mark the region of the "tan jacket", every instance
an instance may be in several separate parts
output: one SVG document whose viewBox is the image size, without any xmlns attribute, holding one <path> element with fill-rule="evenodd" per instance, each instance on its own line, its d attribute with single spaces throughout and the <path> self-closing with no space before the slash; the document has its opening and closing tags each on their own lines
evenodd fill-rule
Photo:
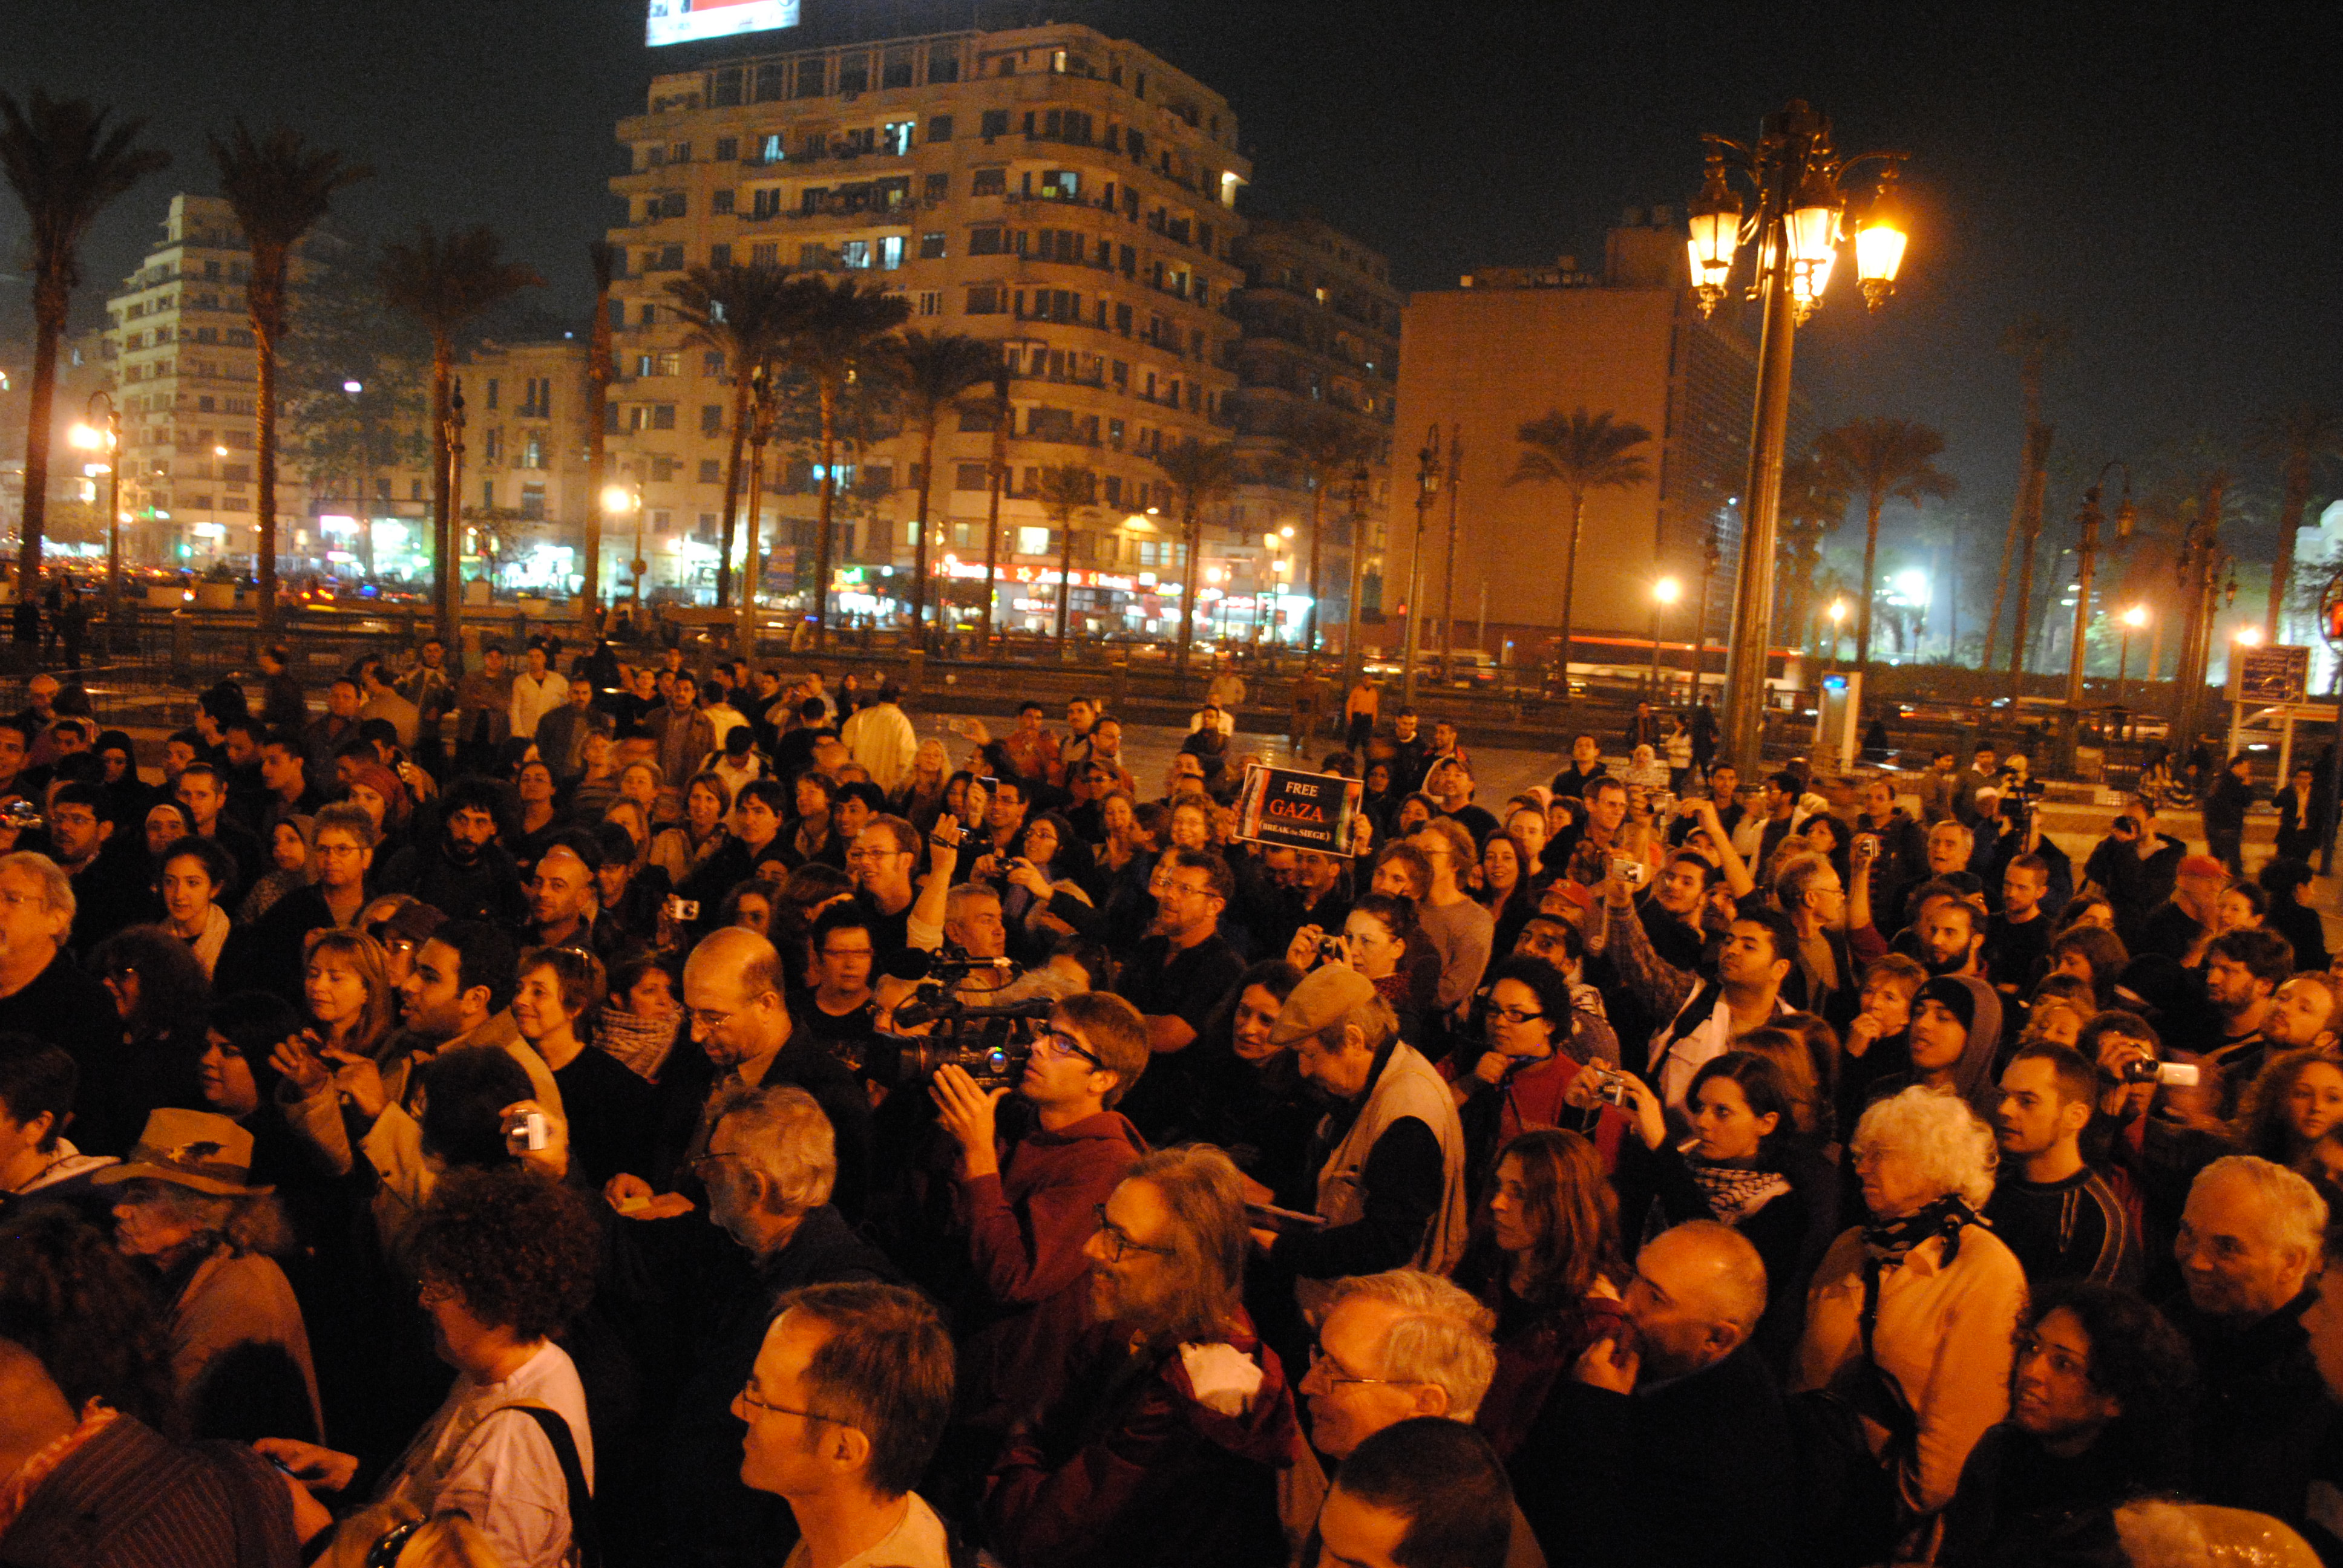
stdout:
<svg viewBox="0 0 2343 1568">
<path fill-rule="evenodd" d="M 1317 1179 L 1315 1211 L 1332 1226 L 1349 1224 L 1363 1218 L 1365 1196 L 1363 1170 L 1374 1144 L 1393 1122 L 1413 1116 L 1432 1129 L 1443 1153 L 1443 1195 L 1441 1210 L 1433 1218 L 1418 1251 L 1408 1266 L 1445 1275 L 1463 1255 L 1467 1226 L 1463 1191 L 1463 1138 L 1453 1096 L 1443 1080 L 1421 1053 L 1403 1041 L 1396 1043 L 1352 1127 L 1323 1164 Z M 1305 1313 L 1313 1315 L 1326 1304 L 1332 1282 L 1302 1279 L 1296 1281 L 1297 1298 Z"/>
<path fill-rule="evenodd" d="M 1931 1237 L 1883 1278 L 1873 1345 L 1876 1363 L 1895 1379 L 1917 1416 L 1918 1452 L 1902 1466 L 1899 1483 L 1906 1505 L 1917 1514 L 1936 1514 L 1950 1502 L 1969 1452 L 1986 1429 L 2006 1418 L 2015 1328 L 2027 1299 L 2024 1271 L 2006 1244 L 1982 1226 L 1964 1229 L 1956 1259 L 1948 1268 L 1942 1262 L 1943 1241 Z M 1815 1274 L 1795 1384 L 1800 1391 L 1826 1387 L 1857 1361 L 1865 1245 L 1861 1229 L 1850 1229 L 1836 1239 Z M 1865 1422 L 1876 1451 L 1886 1442 L 1885 1430 Z"/>
</svg>

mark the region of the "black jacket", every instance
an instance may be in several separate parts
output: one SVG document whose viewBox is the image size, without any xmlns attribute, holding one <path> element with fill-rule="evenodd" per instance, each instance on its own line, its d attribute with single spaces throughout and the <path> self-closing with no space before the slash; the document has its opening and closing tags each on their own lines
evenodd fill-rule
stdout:
<svg viewBox="0 0 2343 1568">
<path fill-rule="evenodd" d="M 2192 1345 L 2201 1390 L 2192 1422 L 2193 1493 L 2205 1503 L 2268 1513 L 2294 1526 L 2301 1523 L 2314 1455 L 2332 1412 L 2300 1318 L 2318 1293 L 2315 1283 L 2275 1312 L 2240 1330 L 2198 1312 L 2184 1293 L 2164 1303 L 2162 1311 Z"/>
<path fill-rule="evenodd" d="M 1550 1562 L 1584 1568 L 1770 1568 L 1793 1562 L 1792 1543 L 1799 1531 L 1790 1425 L 1775 1377 L 1751 1347 L 1745 1347 L 1706 1371 L 1629 1396 L 1593 1388 L 1565 1377 L 1557 1383 L 1509 1467 L 1515 1496 Z"/>
</svg>

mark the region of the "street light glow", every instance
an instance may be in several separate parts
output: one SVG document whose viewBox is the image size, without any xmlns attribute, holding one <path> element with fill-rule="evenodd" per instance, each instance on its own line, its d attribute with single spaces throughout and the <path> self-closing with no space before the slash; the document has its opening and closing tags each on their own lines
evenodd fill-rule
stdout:
<svg viewBox="0 0 2343 1568">
<path fill-rule="evenodd" d="M 1654 587 L 1654 597 L 1661 605 L 1673 605 L 1680 598 L 1683 585 L 1674 577 L 1664 577 L 1657 580 Z"/>
<path fill-rule="evenodd" d="M 627 487 L 620 485 L 609 485 L 603 490 L 601 499 L 604 509 L 608 512 L 622 513 L 632 509 L 634 503 L 634 493 Z"/>
<path fill-rule="evenodd" d="M 1930 597 L 1929 580 L 1926 572 L 1918 568 L 1909 568 L 1896 576 L 1894 580 L 1897 593 L 1908 602 L 1916 605 L 1926 603 Z"/>
<path fill-rule="evenodd" d="M 2121 618 L 2126 625 L 2136 629 L 2145 625 L 2148 618 L 2146 608 L 2140 605 L 2135 605 L 2126 611 Z"/>
<path fill-rule="evenodd" d="M 1827 613 L 1835 626 L 1843 623 L 1848 612 L 1848 607 L 1844 599 L 1835 599 L 1829 607 Z"/>
<path fill-rule="evenodd" d="M 342 385 L 342 390 L 347 394 L 355 396 L 363 392 L 364 388 L 362 382 L 356 379 L 347 379 Z"/>
<path fill-rule="evenodd" d="M 2241 646 L 2250 647 L 2258 646 L 2263 640 L 2262 628 L 2252 625 L 2246 625 L 2239 628 L 2234 634 L 2234 640 Z"/>
<path fill-rule="evenodd" d="M 96 450 L 106 443 L 103 433 L 88 425 L 76 423 L 70 430 L 69 438 L 71 445 L 77 448 L 85 450 Z"/>
</svg>

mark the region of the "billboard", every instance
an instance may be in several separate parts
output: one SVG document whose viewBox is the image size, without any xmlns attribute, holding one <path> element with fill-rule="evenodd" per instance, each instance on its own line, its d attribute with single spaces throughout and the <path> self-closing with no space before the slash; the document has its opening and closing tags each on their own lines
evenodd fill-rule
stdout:
<svg viewBox="0 0 2343 1568">
<path fill-rule="evenodd" d="M 653 47 L 796 26 L 799 20 L 799 0 L 649 0 L 646 44 Z"/>
</svg>

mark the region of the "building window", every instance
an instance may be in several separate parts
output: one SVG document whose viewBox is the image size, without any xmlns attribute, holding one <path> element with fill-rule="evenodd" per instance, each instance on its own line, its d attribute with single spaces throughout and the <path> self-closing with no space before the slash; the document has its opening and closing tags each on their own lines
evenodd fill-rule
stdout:
<svg viewBox="0 0 2343 1568">
<path fill-rule="evenodd" d="M 858 94 L 870 88 L 870 62 L 868 55 L 841 59 L 837 89 L 841 94 Z"/>
<path fill-rule="evenodd" d="M 543 469 L 547 466 L 544 460 L 544 435 L 538 432 L 528 432 L 524 438 L 522 467 L 532 470 Z M 542 487 L 538 487 L 541 496 Z"/>
<path fill-rule="evenodd" d="M 840 265 L 849 269 L 868 269 L 871 264 L 871 248 L 869 241 L 857 239 L 843 242 L 840 249 Z"/>
<path fill-rule="evenodd" d="M 947 256 L 947 236 L 941 232 L 922 233 L 920 245 L 919 256 L 922 259 L 941 259 Z"/>
<path fill-rule="evenodd" d="M 729 243 L 717 243 L 710 246 L 709 263 L 711 267 L 719 269 L 729 268 L 732 262 L 731 246 Z"/>
<path fill-rule="evenodd" d="M 676 406 L 672 404 L 664 404 L 652 407 L 651 429 L 671 431 L 676 427 Z"/>
<path fill-rule="evenodd" d="M 708 350 L 703 353 L 701 374 L 714 378 L 725 375 L 725 356 L 722 350 Z"/>
<path fill-rule="evenodd" d="M 971 195 L 979 196 L 1005 195 L 1006 189 L 1006 169 L 999 167 L 975 169 L 971 175 Z"/>
<path fill-rule="evenodd" d="M 914 121 L 890 122 L 881 126 L 879 137 L 879 151 L 892 156 L 905 156 L 911 150 L 915 127 Z"/>
<path fill-rule="evenodd" d="M 880 237 L 878 244 L 879 266 L 886 271 L 900 268 L 904 261 L 905 237 L 900 236 L 888 236 Z"/>
<path fill-rule="evenodd" d="M 918 300 L 918 315 L 924 317 L 937 316 L 940 311 L 940 291 L 929 290 L 920 292 Z"/>
<path fill-rule="evenodd" d="M 730 215 L 735 213 L 736 191 L 729 186 L 713 191 L 711 197 L 711 212 L 717 216 Z"/>
<path fill-rule="evenodd" d="M 485 405 L 488 409 L 494 410 L 499 407 L 499 382 L 498 378 L 490 377 L 486 380 Z"/>
<path fill-rule="evenodd" d="M 701 459 L 699 465 L 699 482 L 702 484 L 717 484 L 722 482 L 720 460 L 717 459 Z"/>
<path fill-rule="evenodd" d="M 522 486 L 520 511 L 524 520 L 543 520 L 545 515 L 546 487 L 541 483 L 526 483 Z"/>
<path fill-rule="evenodd" d="M 980 135 L 987 140 L 1008 134 L 1010 127 L 1010 113 L 1004 109 L 990 109 L 981 112 Z"/>
<path fill-rule="evenodd" d="M 886 89 L 906 88 L 913 85 L 914 56 L 908 47 L 898 47 L 886 50 L 881 65 L 881 86 Z"/>
<path fill-rule="evenodd" d="M 655 374 L 660 377 L 676 377 L 681 375 L 681 355 L 679 351 L 660 352 L 657 357 Z"/>
<path fill-rule="evenodd" d="M 751 246 L 751 266 L 770 267 L 778 266 L 778 243 L 760 243 Z"/>
<path fill-rule="evenodd" d="M 739 156 L 739 139 L 735 137 L 719 137 L 715 145 L 715 160 L 719 163 L 736 161 Z M 735 91 L 737 95 L 737 70 L 734 74 L 736 79 Z M 733 100 L 737 105 L 737 95 Z"/>
<path fill-rule="evenodd" d="M 784 134 L 777 132 L 764 134 L 759 140 L 755 162 L 771 164 L 785 162 Z"/>
<path fill-rule="evenodd" d="M 752 192 L 751 221 L 763 221 L 778 217 L 780 211 L 782 192 L 777 187 L 758 189 Z"/>
<path fill-rule="evenodd" d="M 680 244 L 663 246 L 659 252 L 657 270 L 669 271 L 681 270 L 684 266 L 684 248 Z"/>
<path fill-rule="evenodd" d="M 492 510 L 496 508 L 495 490 L 495 482 L 491 479 L 483 479 L 482 484 L 482 505 L 484 509 Z"/>
<path fill-rule="evenodd" d="M 947 142 L 952 139 L 954 128 L 954 116 L 950 115 L 933 116 L 929 119 L 926 139 L 930 144 Z"/>
<path fill-rule="evenodd" d="M 654 372 L 655 356 L 646 353 L 636 356 L 635 376 L 639 378 L 650 377 Z"/>
<path fill-rule="evenodd" d="M 1001 287 L 994 284 L 969 286 L 965 314 L 971 315 L 989 315 L 1001 313 Z"/>
<path fill-rule="evenodd" d="M 723 432 L 724 410 L 721 405 L 702 405 L 700 420 L 700 434 L 705 437 L 716 437 Z"/>
<path fill-rule="evenodd" d="M 930 51 L 928 65 L 927 80 L 930 85 L 955 83 L 960 79 L 960 58 L 950 45 L 939 45 Z"/>
<path fill-rule="evenodd" d="M 801 58 L 798 63 L 794 92 L 794 96 L 800 99 L 817 97 L 824 95 L 826 79 L 824 60 L 818 56 Z"/>
<path fill-rule="evenodd" d="M 938 173 L 926 176 L 924 179 L 923 193 L 925 200 L 931 205 L 940 204 L 948 198 L 950 186 L 950 174 Z"/>
<path fill-rule="evenodd" d="M 997 226 L 980 226 L 971 230 L 970 250 L 970 256 L 989 256 L 1004 254 L 1004 230 Z"/>
</svg>

